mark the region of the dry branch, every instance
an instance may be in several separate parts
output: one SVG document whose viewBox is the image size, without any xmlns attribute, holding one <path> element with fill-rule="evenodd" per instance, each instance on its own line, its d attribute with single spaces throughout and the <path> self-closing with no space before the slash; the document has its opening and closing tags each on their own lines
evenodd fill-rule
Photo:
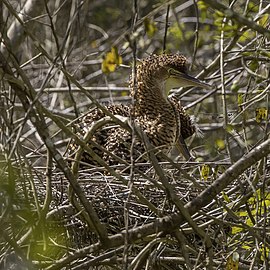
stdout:
<svg viewBox="0 0 270 270">
<path fill-rule="evenodd" d="M 127 237 L 129 243 L 134 243 L 143 239 L 148 236 L 162 232 L 167 233 L 171 233 L 181 225 L 185 220 L 181 213 L 177 213 L 156 219 L 155 221 L 145 225 L 140 226 L 134 229 L 130 229 L 127 233 L 125 231 L 119 234 L 109 237 L 108 246 L 103 246 L 102 244 L 98 243 L 82 249 L 75 252 L 71 255 L 61 259 L 54 265 L 49 267 L 45 270 L 56 270 L 80 258 L 82 258 L 88 254 L 96 252 L 105 248 L 114 248 L 119 247 L 124 244 L 125 237 Z M 214 200 L 219 193 L 234 180 L 241 175 L 244 171 L 257 162 L 266 157 L 270 154 L 270 138 L 255 148 L 226 170 L 212 185 L 202 192 L 193 200 L 185 205 L 185 208 L 189 215 L 193 215 L 206 206 L 213 200 Z"/>
</svg>

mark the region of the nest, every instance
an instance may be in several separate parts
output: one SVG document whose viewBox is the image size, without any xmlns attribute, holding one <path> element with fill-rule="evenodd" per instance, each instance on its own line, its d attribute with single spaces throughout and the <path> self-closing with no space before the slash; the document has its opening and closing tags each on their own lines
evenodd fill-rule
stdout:
<svg viewBox="0 0 270 270">
<path fill-rule="evenodd" d="M 213 258 L 220 258 L 213 261 L 213 265 L 225 267 L 229 257 L 235 249 L 247 265 L 248 259 L 252 253 L 245 250 L 243 243 L 252 239 L 252 235 L 240 231 L 239 235 L 232 232 L 236 219 L 231 215 L 244 210 L 248 200 L 241 202 L 234 210 L 231 206 L 245 196 L 242 190 L 249 191 L 249 184 L 244 185 L 240 178 L 227 187 L 223 194 L 192 216 L 192 220 L 205 234 L 205 239 L 195 231 L 193 225 L 186 221 L 180 226 L 178 230 L 161 234 L 150 235 L 145 239 L 112 250 L 92 252 L 92 257 L 80 257 L 72 264 L 70 269 L 113 269 L 116 265 L 120 270 L 126 257 L 126 265 L 133 264 L 145 251 L 148 263 L 155 269 L 186 269 L 187 261 L 193 266 L 199 258 L 201 270 L 206 266 L 209 255 L 207 248 L 207 239 L 211 240 L 211 250 Z M 85 170 L 80 172 L 77 180 L 84 194 L 93 206 L 101 223 L 105 225 L 109 237 L 153 222 L 162 217 L 178 214 L 179 210 L 170 194 L 154 173 L 148 173 L 146 179 L 140 175 L 122 175 L 121 180 L 111 176 L 89 170 Z M 40 251 L 38 247 L 42 241 L 40 234 L 40 228 L 46 228 L 46 233 L 51 241 L 55 244 L 50 250 L 50 259 L 58 260 L 67 255 L 67 250 L 72 253 L 78 251 L 84 252 L 88 248 L 97 244 L 99 240 L 95 231 L 90 227 L 84 210 L 76 194 L 73 193 L 65 176 L 59 172 L 54 172 L 51 177 L 51 191 L 52 197 L 49 209 L 43 225 L 37 225 L 36 242 L 31 244 L 31 259 L 38 264 L 41 269 L 49 265 L 48 259 L 44 260 L 36 250 Z M 206 188 L 213 182 L 206 180 L 202 180 L 198 170 L 191 166 L 186 168 L 181 172 L 171 168 L 164 168 L 168 182 L 183 205 L 187 204 L 199 195 L 202 190 L 187 178 L 191 172 L 193 177 L 201 187 Z M 38 200 L 44 203 L 46 191 L 46 175 L 39 169 L 34 179 Z M 33 208 L 32 202 L 25 204 L 25 194 L 18 192 L 17 203 L 21 208 L 17 211 L 21 213 L 26 209 Z M 28 198 L 34 198 L 30 183 L 25 183 L 24 193 L 28 189 Z M 96 259 L 100 256 L 108 256 L 108 260 Z M 233 209 L 231 213 L 225 212 L 227 208 Z M 115 252 L 114 256 L 109 256 L 110 252 Z M 239 189 L 239 180 L 243 184 Z M 229 197 L 229 203 L 224 204 Z"/>
</svg>

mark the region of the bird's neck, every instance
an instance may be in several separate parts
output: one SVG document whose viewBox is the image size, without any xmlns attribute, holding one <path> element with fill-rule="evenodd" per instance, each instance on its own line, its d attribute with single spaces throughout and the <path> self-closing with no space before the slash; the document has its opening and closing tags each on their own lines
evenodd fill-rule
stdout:
<svg viewBox="0 0 270 270">
<path fill-rule="evenodd" d="M 175 109 L 172 103 L 168 99 L 165 90 L 165 84 L 160 83 L 156 83 L 155 80 L 149 80 L 146 79 L 137 81 L 137 86 L 132 89 L 134 96 L 135 100 L 134 107 L 134 115 L 145 132 L 148 136 L 153 145 L 157 146 L 166 145 L 170 147 L 175 143 L 176 138 L 178 131 L 178 121 Z"/>
<path fill-rule="evenodd" d="M 137 83 L 136 87 L 133 88 L 134 92 L 134 99 L 135 97 L 134 108 L 135 116 L 138 115 L 151 115 L 157 111 L 162 112 L 161 109 L 164 108 L 170 107 L 170 103 L 168 100 L 166 91 L 165 87 L 165 83 L 159 83 L 158 80 L 149 80 L 145 79 L 143 80 L 138 80 Z"/>
</svg>

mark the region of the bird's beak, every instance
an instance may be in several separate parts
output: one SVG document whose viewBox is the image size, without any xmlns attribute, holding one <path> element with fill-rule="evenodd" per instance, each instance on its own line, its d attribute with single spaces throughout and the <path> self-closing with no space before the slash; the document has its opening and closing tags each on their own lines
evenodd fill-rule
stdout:
<svg viewBox="0 0 270 270">
<path fill-rule="evenodd" d="M 177 87 L 181 87 L 194 86 L 205 88 L 208 89 L 212 88 L 211 85 L 204 82 L 200 80 L 185 73 L 176 71 L 177 70 L 174 70 L 170 72 L 170 76 L 167 80 L 169 85 L 175 86 L 170 89 Z"/>
<path fill-rule="evenodd" d="M 208 89 L 212 88 L 211 87 L 211 85 L 204 82 L 196 78 L 184 73 L 181 73 L 176 77 L 179 81 L 179 79 L 184 82 L 185 82 L 187 86 L 196 86 Z"/>
</svg>

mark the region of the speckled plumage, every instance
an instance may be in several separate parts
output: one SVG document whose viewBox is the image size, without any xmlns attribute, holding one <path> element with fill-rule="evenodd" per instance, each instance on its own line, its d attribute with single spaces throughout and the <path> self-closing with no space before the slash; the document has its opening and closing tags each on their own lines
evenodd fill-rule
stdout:
<svg viewBox="0 0 270 270">
<path fill-rule="evenodd" d="M 175 71 L 186 74 L 186 58 L 178 54 L 163 55 L 152 55 L 138 63 L 137 68 L 136 81 L 136 86 L 133 85 L 134 80 L 131 78 L 130 82 L 131 96 L 135 99 L 134 106 L 118 105 L 110 105 L 106 108 L 113 114 L 128 117 L 132 114 L 136 123 L 147 136 L 154 147 L 160 147 L 167 154 L 180 136 L 185 139 L 191 136 L 196 130 L 194 125 L 179 102 L 175 97 L 169 98 L 166 96 L 168 95 L 165 84 L 170 75 L 170 69 Z M 125 160 L 130 161 L 130 148 L 132 140 L 131 134 L 126 130 L 118 126 L 111 127 L 107 125 L 95 133 L 92 140 L 100 145 L 110 152 Z M 79 134 L 84 135 L 92 123 L 107 116 L 99 109 L 94 109 L 80 119 L 77 125 Z M 135 159 L 141 156 L 145 152 L 143 144 L 136 137 L 133 155 Z M 95 152 L 105 160 L 110 165 L 119 163 L 108 154 L 98 149 L 93 148 Z M 92 164 L 96 164 L 87 153 L 83 153 L 82 161 Z M 70 157 L 74 156 L 77 146 L 71 143 L 69 149 Z"/>
<path fill-rule="evenodd" d="M 132 78 L 130 81 L 131 96 L 135 98 L 134 114 L 136 119 L 140 124 L 154 146 L 166 145 L 168 149 L 174 144 L 176 139 L 181 133 L 180 118 L 189 119 L 189 118 L 180 104 L 175 98 L 171 99 L 167 98 L 168 93 L 164 93 L 165 89 L 164 83 L 169 76 L 168 69 L 173 69 L 182 73 L 186 73 L 186 59 L 183 55 L 177 54 L 166 55 L 152 55 L 145 59 L 139 64 L 137 69 L 136 86 L 134 87 Z M 190 125 L 188 128 L 193 129 L 192 135 L 195 131 L 194 126 Z"/>
</svg>

